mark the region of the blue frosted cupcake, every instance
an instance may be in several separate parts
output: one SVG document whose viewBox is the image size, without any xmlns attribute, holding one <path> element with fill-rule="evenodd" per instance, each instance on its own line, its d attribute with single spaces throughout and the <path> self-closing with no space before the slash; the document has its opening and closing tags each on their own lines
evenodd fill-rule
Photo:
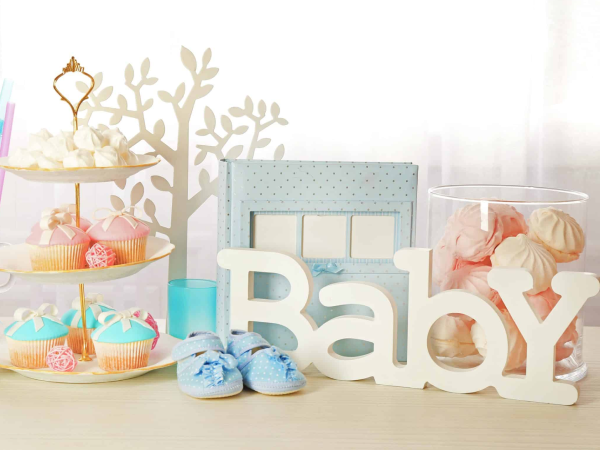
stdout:
<svg viewBox="0 0 600 450">
<path fill-rule="evenodd" d="M 17 367 L 35 369 L 47 367 L 46 356 L 51 349 L 58 345 L 64 345 L 68 330 L 56 316 L 58 311 L 55 305 L 44 303 L 36 311 L 28 308 L 18 308 L 14 315 L 15 321 L 3 331 L 7 340 L 11 364 Z"/>
<path fill-rule="evenodd" d="M 82 353 L 84 339 L 86 343 L 88 354 L 95 354 L 95 349 L 91 335 L 95 329 L 101 326 L 98 320 L 99 316 L 104 312 L 116 311 L 113 308 L 103 302 L 103 295 L 91 293 L 86 295 L 85 304 L 86 302 L 86 333 L 83 332 L 83 324 L 79 297 L 73 300 L 71 309 L 62 316 L 62 322 L 68 328 L 67 345 L 72 349 L 74 353 Z"/>
<path fill-rule="evenodd" d="M 131 308 L 120 312 L 103 312 L 98 319 L 102 326 L 96 329 L 91 336 L 94 343 L 100 369 L 111 372 L 135 369 L 147 366 L 150 352 L 156 333 L 145 320 L 149 313 L 138 308 Z M 139 311 L 139 318 L 133 315 Z"/>
</svg>

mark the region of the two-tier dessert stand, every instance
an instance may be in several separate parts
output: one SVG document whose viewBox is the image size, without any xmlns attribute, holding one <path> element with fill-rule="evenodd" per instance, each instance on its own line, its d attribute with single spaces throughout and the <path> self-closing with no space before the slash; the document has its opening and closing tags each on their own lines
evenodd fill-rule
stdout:
<svg viewBox="0 0 600 450">
<path fill-rule="evenodd" d="M 163 239 L 148 236 L 145 261 L 108 267 L 58 271 L 33 271 L 31 266 L 27 244 L 8 246 L 0 248 L 0 272 L 5 272 L 29 281 L 47 284 L 77 284 L 79 288 L 79 295 L 84 336 L 86 331 L 85 283 L 109 281 L 130 276 L 135 274 L 153 262 L 168 256 L 174 250 L 174 245 Z M 155 369 L 174 364 L 169 351 L 178 340 L 166 334 L 162 334 L 152 353 L 147 367 L 129 371 L 111 372 L 102 371 L 88 353 L 86 342 L 84 342 L 79 364 L 74 372 L 55 372 L 49 369 L 23 369 L 11 365 L 4 342 L 0 341 L 0 367 L 18 372 L 27 377 L 48 381 L 79 383 L 114 381 L 135 377 Z M 76 226 L 80 227 L 80 184 L 116 181 L 124 179 L 140 171 L 158 164 L 159 159 L 146 155 L 138 155 L 140 164 L 128 166 L 81 168 L 41 169 L 28 169 L 12 167 L 8 164 L 8 158 L 0 158 L 0 168 L 17 175 L 27 180 L 48 183 L 71 183 L 75 185 Z M 72 57 L 68 64 L 54 80 L 54 89 L 63 101 L 69 105 L 73 114 L 73 131 L 77 132 L 78 126 L 77 116 L 80 107 L 94 89 L 95 83 L 94 78 Z M 57 81 L 68 73 L 80 73 L 90 79 L 91 84 L 87 92 L 75 106 L 58 90 Z"/>
</svg>

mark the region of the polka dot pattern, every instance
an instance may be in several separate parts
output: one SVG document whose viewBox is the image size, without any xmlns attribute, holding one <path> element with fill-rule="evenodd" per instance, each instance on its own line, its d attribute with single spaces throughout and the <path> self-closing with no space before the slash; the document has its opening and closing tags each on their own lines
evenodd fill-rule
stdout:
<svg viewBox="0 0 600 450">
<path fill-rule="evenodd" d="M 238 366 L 246 386 L 254 390 L 265 393 L 281 393 L 297 391 L 306 385 L 306 378 L 297 368 L 292 359 L 286 354 L 270 344 L 256 333 L 233 330 L 229 337 L 228 352 L 238 359 Z"/>
<path fill-rule="evenodd" d="M 243 382 L 241 373 L 236 367 L 237 361 L 233 356 L 226 354 L 223 345 L 218 336 L 210 332 L 191 333 L 189 337 L 175 346 L 172 352 L 172 357 L 177 363 L 177 376 L 180 389 L 185 393 L 193 397 L 200 398 L 222 397 L 232 395 L 239 392 L 243 389 Z"/>
<path fill-rule="evenodd" d="M 418 167 L 409 163 L 375 163 L 288 161 L 244 161 L 220 162 L 219 191 L 218 248 L 240 247 L 251 248 L 252 216 L 259 214 L 294 214 L 300 224 L 304 215 L 347 215 L 349 220 L 354 215 L 387 215 L 395 217 L 394 250 L 415 245 L 415 234 Z M 314 278 L 315 284 L 307 311 L 319 326 L 335 317 L 352 314 L 372 317 L 372 311 L 368 308 L 356 305 L 348 305 L 331 308 L 322 306 L 318 299 L 320 289 L 331 283 L 349 281 L 364 281 L 376 283 L 386 288 L 395 299 L 398 313 L 398 329 L 397 356 L 400 361 L 406 360 L 407 297 L 408 275 L 395 268 L 392 259 L 354 259 L 349 257 L 350 240 L 346 258 L 302 258 L 301 241 L 297 239 L 297 255 L 308 264 L 334 262 L 345 269 L 338 275 L 324 275 Z M 289 294 L 289 284 L 281 275 L 260 273 L 254 276 L 255 296 L 264 299 L 281 300 Z M 229 329 L 229 272 L 219 267 L 218 276 L 217 328 L 221 337 L 225 337 Z M 296 338 L 290 330 L 277 324 L 255 323 L 253 328 L 270 342 L 285 350 L 294 350 L 297 346 Z M 335 343 L 332 349 L 340 355 L 350 357 L 363 355 L 373 351 L 372 343 L 354 339 L 345 339 Z"/>
</svg>

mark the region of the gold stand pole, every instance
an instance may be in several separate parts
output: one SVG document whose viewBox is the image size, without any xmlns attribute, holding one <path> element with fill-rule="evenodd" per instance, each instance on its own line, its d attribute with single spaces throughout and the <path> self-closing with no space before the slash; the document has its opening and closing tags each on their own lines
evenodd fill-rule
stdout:
<svg viewBox="0 0 600 450">
<path fill-rule="evenodd" d="M 73 131 L 76 132 L 78 128 L 78 124 L 77 115 L 82 102 L 86 100 L 94 88 L 95 84 L 94 78 L 89 74 L 85 72 L 83 67 L 72 57 L 67 65 L 63 68 L 62 73 L 57 76 L 54 80 L 53 87 L 60 97 L 64 101 L 70 106 L 73 114 Z M 88 90 L 78 103 L 74 106 L 57 88 L 57 81 L 68 73 L 80 73 L 89 78 L 91 82 Z M 78 361 L 91 361 L 87 348 L 86 337 L 87 333 L 86 318 L 86 308 L 84 284 L 79 284 L 79 291 L 81 314 L 81 318 L 83 327 L 83 345 L 81 357 Z M 80 184 L 76 182 L 75 187 L 76 219 L 76 226 L 80 228 Z"/>
<path fill-rule="evenodd" d="M 86 313 L 86 306 L 85 297 L 84 284 L 79 284 L 79 292 L 80 302 L 81 316 L 83 332 L 83 338 L 82 353 L 79 361 L 91 361 L 91 357 L 88 355 L 87 342 L 86 338 L 87 334 Z M 76 182 L 75 187 L 76 218 L 76 226 L 80 228 L 80 184 Z M 73 126 L 77 127 L 76 121 Z"/>
</svg>

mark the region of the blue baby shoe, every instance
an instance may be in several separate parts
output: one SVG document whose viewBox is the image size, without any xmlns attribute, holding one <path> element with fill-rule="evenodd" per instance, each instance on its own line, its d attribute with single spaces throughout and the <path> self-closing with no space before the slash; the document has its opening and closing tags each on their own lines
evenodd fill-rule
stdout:
<svg viewBox="0 0 600 450">
<path fill-rule="evenodd" d="M 298 369 L 293 360 L 286 354 L 275 346 L 271 346 L 262 336 L 256 333 L 239 330 L 232 330 L 230 334 L 227 352 L 238 360 L 237 366 L 242 375 L 244 385 L 251 389 L 263 394 L 272 395 L 281 395 L 295 392 L 306 386 L 306 378 Z"/>
<path fill-rule="evenodd" d="M 233 356 L 226 354 L 223 344 L 217 335 L 211 332 L 197 331 L 189 334 L 186 339 L 175 346 L 172 351 L 172 357 L 177 363 L 177 376 L 180 389 L 185 393 L 196 398 L 216 398 L 232 396 L 241 392 L 243 388 L 243 382 L 241 373 L 237 368 L 237 361 Z"/>
</svg>

